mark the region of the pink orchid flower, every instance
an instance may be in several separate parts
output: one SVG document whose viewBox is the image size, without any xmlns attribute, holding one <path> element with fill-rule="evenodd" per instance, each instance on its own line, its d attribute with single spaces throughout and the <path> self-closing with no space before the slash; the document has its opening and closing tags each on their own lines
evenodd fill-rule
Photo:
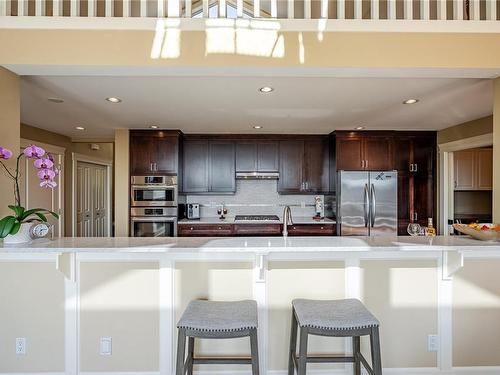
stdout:
<svg viewBox="0 0 500 375">
<path fill-rule="evenodd" d="M 33 157 L 40 158 L 45 155 L 45 150 L 35 145 L 31 145 L 27 147 L 26 147 L 24 151 L 23 152 L 26 157 L 31 158 Z"/>
<path fill-rule="evenodd" d="M 0 159 L 4 159 L 6 160 L 11 158 L 13 154 L 12 151 L 9 150 L 5 148 L 1 147 L 0 148 Z"/>
<path fill-rule="evenodd" d="M 47 180 L 42 180 L 40 183 L 40 187 L 45 188 L 53 188 L 57 187 L 57 183 L 53 180 L 49 180 L 51 179 Z"/>
<path fill-rule="evenodd" d="M 54 179 L 56 175 L 54 171 L 50 169 L 41 169 L 37 174 L 38 177 L 42 180 L 50 180 Z"/>
<path fill-rule="evenodd" d="M 48 158 L 42 158 L 35 160 L 34 165 L 37 169 L 49 169 L 53 167 L 54 163 Z"/>
</svg>

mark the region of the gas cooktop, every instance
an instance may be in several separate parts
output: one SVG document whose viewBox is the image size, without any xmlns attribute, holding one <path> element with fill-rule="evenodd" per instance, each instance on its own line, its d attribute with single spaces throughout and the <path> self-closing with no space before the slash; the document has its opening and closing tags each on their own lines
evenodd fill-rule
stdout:
<svg viewBox="0 0 500 375">
<path fill-rule="evenodd" d="M 235 221 L 278 221 L 280 220 L 278 216 L 276 215 L 236 215 L 235 217 Z"/>
</svg>

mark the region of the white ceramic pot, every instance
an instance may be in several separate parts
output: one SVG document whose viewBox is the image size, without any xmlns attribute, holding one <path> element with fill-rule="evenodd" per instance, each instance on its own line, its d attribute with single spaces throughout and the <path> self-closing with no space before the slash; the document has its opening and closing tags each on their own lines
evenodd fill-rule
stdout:
<svg viewBox="0 0 500 375">
<path fill-rule="evenodd" d="M 17 244 L 26 243 L 32 241 L 30 231 L 32 224 L 33 223 L 23 223 L 20 228 L 17 234 L 13 235 L 7 235 L 4 239 L 4 244 Z"/>
</svg>

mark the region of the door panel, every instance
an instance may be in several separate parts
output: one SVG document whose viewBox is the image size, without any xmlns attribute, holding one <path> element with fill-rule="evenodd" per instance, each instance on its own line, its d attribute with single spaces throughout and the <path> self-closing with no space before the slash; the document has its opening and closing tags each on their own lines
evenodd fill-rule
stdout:
<svg viewBox="0 0 500 375">
<path fill-rule="evenodd" d="M 178 136 L 168 136 L 162 138 L 158 137 L 154 139 L 152 143 L 153 149 L 152 162 L 156 164 L 155 174 L 178 174 Z"/>
<path fill-rule="evenodd" d="M 493 186 L 493 150 L 485 148 L 486 149 L 478 149 L 476 154 L 477 164 L 477 190 L 492 190 Z"/>
<path fill-rule="evenodd" d="M 362 138 L 356 137 L 337 137 L 337 148 L 336 152 L 337 170 L 362 170 L 363 150 L 363 142 Z"/>
<path fill-rule="evenodd" d="M 235 175 L 235 146 L 233 142 L 229 141 L 210 141 L 210 191 L 213 192 L 230 193 L 235 192 L 236 188 Z"/>
<path fill-rule="evenodd" d="M 313 193 L 323 193 L 329 191 L 329 151 L 328 140 L 327 137 L 316 140 L 309 140 L 305 141 L 304 152 L 305 168 L 305 172 L 306 191 Z"/>
<path fill-rule="evenodd" d="M 184 142 L 184 155 L 183 160 L 184 164 L 183 169 L 183 191 L 185 192 L 198 193 L 209 192 L 209 144 L 207 140 L 190 140 Z"/>
<path fill-rule="evenodd" d="M 257 170 L 257 142 L 237 142 L 236 147 L 236 172 L 252 172 Z"/>
<path fill-rule="evenodd" d="M 278 191 L 281 193 L 297 193 L 302 192 L 304 153 L 304 141 L 292 141 L 284 141 L 280 142 L 280 159 L 279 163 L 280 167 L 279 171 L 280 175 L 278 182 Z"/>
<path fill-rule="evenodd" d="M 413 148 L 414 158 L 413 162 L 415 165 L 415 173 L 425 175 L 431 175 L 433 174 L 436 156 L 435 155 L 436 146 L 435 145 L 436 141 L 435 138 L 425 137 L 415 137 L 413 141 Z"/>
<path fill-rule="evenodd" d="M 259 142 L 257 145 L 257 170 L 260 172 L 278 172 L 279 166 L 279 161 L 278 148 L 279 150 L 278 142 Z"/>
<path fill-rule="evenodd" d="M 368 187 L 369 172 L 350 172 L 342 171 L 340 174 L 340 198 L 339 219 L 341 227 L 341 236 L 348 236 L 352 235 L 363 236 L 369 235 L 368 198 Z"/>
<path fill-rule="evenodd" d="M 428 176 L 414 175 L 414 211 L 417 217 L 416 222 L 423 226 L 427 226 L 427 219 L 434 216 L 434 179 Z M 434 224 L 436 221 L 434 219 Z"/>
<path fill-rule="evenodd" d="M 413 144 L 411 138 L 401 138 L 397 137 L 394 143 L 395 154 L 394 163 L 394 168 L 399 171 L 410 172 L 410 164 L 413 162 L 411 158 L 411 154 L 413 153 L 412 148 Z"/>
<path fill-rule="evenodd" d="M 463 151 L 455 152 L 454 155 L 455 190 L 473 190 L 475 187 L 475 164 L 474 157 L 475 153 L 474 150 L 467 150 Z"/>
<path fill-rule="evenodd" d="M 85 163 L 81 163 L 79 162 L 77 166 L 77 198 L 76 196 L 77 204 L 77 237 L 92 237 L 92 217 L 93 213 L 92 206 L 92 191 L 91 166 Z"/>
<path fill-rule="evenodd" d="M 397 213 L 398 209 L 397 202 L 397 185 L 398 179 L 397 172 L 370 172 L 370 179 L 370 235 L 373 236 L 387 236 L 396 235 L 397 231 Z"/>
<path fill-rule="evenodd" d="M 377 171 L 378 170 L 392 170 L 394 166 L 392 154 L 392 147 L 393 139 L 390 137 L 364 137 L 364 159 L 366 163 L 365 169 Z"/>
<path fill-rule="evenodd" d="M 131 175 L 145 175 L 152 174 L 152 169 L 151 165 L 153 157 L 154 146 L 152 137 L 138 136 L 130 136 L 130 157 Z"/>
</svg>

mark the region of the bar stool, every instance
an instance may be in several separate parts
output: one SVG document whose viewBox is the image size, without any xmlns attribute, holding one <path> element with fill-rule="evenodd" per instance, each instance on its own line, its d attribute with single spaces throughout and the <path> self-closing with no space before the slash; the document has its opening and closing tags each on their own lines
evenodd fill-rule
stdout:
<svg viewBox="0 0 500 375">
<path fill-rule="evenodd" d="M 379 322 L 358 299 L 332 300 L 317 300 L 297 299 L 292 302 L 292 318 L 289 365 L 288 375 L 294 375 L 296 368 L 298 375 L 306 375 L 306 363 L 354 363 L 354 375 L 361 375 L 361 363 L 370 375 L 382 375 L 379 335 Z M 349 357 L 319 356 L 307 356 L 308 337 L 309 334 L 314 335 L 334 337 L 353 337 L 353 356 Z M 360 351 L 360 336 L 370 335 L 372 368 Z M 296 353 L 298 326 L 300 330 L 299 356 Z"/>
<path fill-rule="evenodd" d="M 232 302 L 225 302 L 196 300 L 190 302 L 178 323 L 178 343 L 176 367 L 176 375 L 193 374 L 193 364 L 252 364 L 252 375 L 259 375 L 258 343 L 257 334 L 258 321 L 257 316 L 257 305 L 255 301 L 248 300 Z M 202 339 L 225 339 L 245 337 L 250 337 L 251 358 L 219 357 L 209 357 L 205 358 L 195 357 L 194 352 L 195 338 Z M 187 337 L 188 344 L 187 359 L 185 351 Z"/>
</svg>

